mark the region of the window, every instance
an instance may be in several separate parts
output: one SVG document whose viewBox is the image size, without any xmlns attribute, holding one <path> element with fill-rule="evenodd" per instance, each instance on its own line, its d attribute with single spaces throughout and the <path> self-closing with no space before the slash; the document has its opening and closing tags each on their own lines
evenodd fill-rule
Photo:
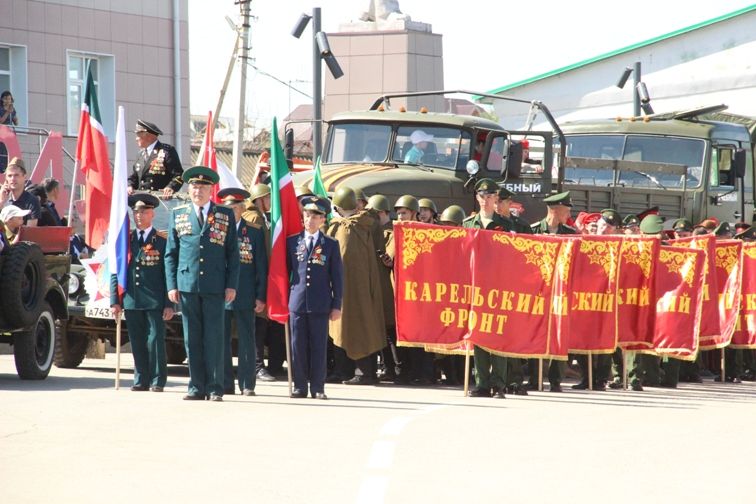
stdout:
<svg viewBox="0 0 756 504">
<path fill-rule="evenodd" d="M 0 92 L 11 89 L 11 82 L 10 53 L 10 48 L 4 47 L 0 47 Z"/>
<path fill-rule="evenodd" d="M 115 108 L 114 85 L 115 78 L 114 67 L 114 60 L 113 56 L 81 53 L 69 51 L 67 61 L 67 122 L 69 135 L 76 135 L 78 131 L 82 104 L 84 99 L 88 68 L 91 68 L 102 123 L 106 136 L 114 139 L 115 123 Z"/>
<path fill-rule="evenodd" d="M 23 46 L 0 45 L 0 93 L 7 90 L 12 93 L 19 126 L 28 126 L 27 69 L 27 48 Z"/>
<path fill-rule="evenodd" d="M 398 128 L 395 148 L 393 157 L 394 161 L 401 163 L 436 166 L 453 170 L 457 169 L 459 156 L 466 154 L 469 160 L 469 134 L 464 135 L 467 141 L 463 142 L 463 132 L 458 129 L 443 127 L 436 127 L 425 125 L 403 126 Z M 413 146 L 412 137 L 413 133 L 418 138 L 425 138 L 417 146 Z"/>
<path fill-rule="evenodd" d="M 391 138 L 391 127 L 387 125 L 358 123 L 332 125 L 330 136 L 330 144 L 325 157 L 326 163 L 368 162 L 384 162 L 387 156 L 389 142 Z"/>
</svg>

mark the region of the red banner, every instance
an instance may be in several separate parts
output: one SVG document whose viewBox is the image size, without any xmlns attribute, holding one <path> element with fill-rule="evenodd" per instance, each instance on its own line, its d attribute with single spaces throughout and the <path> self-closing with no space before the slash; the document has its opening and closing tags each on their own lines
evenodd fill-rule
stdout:
<svg viewBox="0 0 756 504">
<path fill-rule="evenodd" d="M 684 359 L 695 359 L 699 344 L 699 335 L 702 306 L 703 268 L 706 255 L 705 251 L 668 246 L 661 246 L 656 272 L 656 314 L 654 332 L 654 353 L 671 355 Z"/>
<path fill-rule="evenodd" d="M 655 272 L 659 254 L 660 240 L 652 237 L 625 237 L 621 248 L 618 278 L 617 301 L 617 318 L 618 332 L 617 337 L 618 345 L 623 348 L 652 349 L 655 318 Z"/>
<path fill-rule="evenodd" d="M 730 343 L 735 329 L 739 309 L 741 288 L 741 268 L 740 263 L 741 249 L 743 242 L 739 240 L 722 240 L 716 242 L 714 258 L 717 281 L 717 295 L 719 314 L 719 334 L 701 342 L 701 349 L 706 350 L 725 347 Z"/>
<path fill-rule="evenodd" d="M 566 317 L 561 317 L 559 321 L 562 326 L 562 331 L 566 330 L 569 353 L 613 353 L 617 343 L 616 298 L 617 274 L 622 236 L 592 236 L 582 235 L 576 245 L 570 271 L 568 289 L 568 313 Z"/>
<path fill-rule="evenodd" d="M 703 304 L 699 341 L 702 348 L 713 348 L 714 342 L 720 333 L 718 290 L 718 281 L 716 272 L 715 253 L 716 238 L 710 234 L 670 241 L 671 245 L 688 247 L 704 251 L 706 255 L 703 274 L 704 278 L 703 294 Z"/>
<path fill-rule="evenodd" d="M 730 346 L 732 348 L 752 349 L 756 347 L 756 242 L 743 243 L 741 253 L 742 280 L 741 284 L 740 309 L 735 329 Z"/>
</svg>

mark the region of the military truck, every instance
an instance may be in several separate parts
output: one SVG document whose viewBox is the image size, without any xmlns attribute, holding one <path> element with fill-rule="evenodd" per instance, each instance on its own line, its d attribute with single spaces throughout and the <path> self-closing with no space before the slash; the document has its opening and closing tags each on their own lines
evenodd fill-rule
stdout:
<svg viewBox="0 0 756 504">
<path fill-rule="evenodd" d="M 753 215 L 756 190 L 754 183 L 754 148 L 756 136 L 756 119 L 727 113 L 725 104 L 682 111 L 638 117 L 568 122 L 561 125 L 566 141 L 565 166 L 558 172 L 559 189 L 569 190 L 576 210 L 596 211 L 611 207 L 617 209 L 622 215 L 639 213 L 649 208 L 659 207 L 659 213 L 670 220 L 684 215 L 695 223 L 714 216 L 722 221 L 750 221 Z"/>
<path fill-rule="evenodd" d="M 19 377 L 26 380 L 40 380 L 48 377 L 56 348 L 56 335 L 68 317 L 67 296 L 70 262 L 70 257 L 67 253 L 70 228 L 62 227 L 31 228 L 21 227 L 19 242 L 6 247 L 0 255 L 0 343 L 12 344 L 16 369 Z"/>
<path fill-rule="evenodd" d="M 553 189 L 550 170 L 523 170 L 522 143 L 516 138 L 538 138 L 543 145 L 543 159 L 539 161 L 540 166 L 552 166 L 555 154 L 558 164 L 564 153 L 564 147 L 553 149 L 554 140 L 560 138 L 562 132 L 544 103 L 462 90 L 386 94 L 378 98 L 369 110 L 336 114 L 329 122 L 322 160 L 321 172 L 326 190 L 331 194 L 340 183 L 363 191 L 369 196 L 378 193 L 385 195 L 393 202 L 402 195 L 407 194 L 431 198 L 440 209 L 452 204 L 461 205 L 468 212 L 474 210 L 475 200 L 472 188 L 476 178 L 489 177 L 518 193 L 518 201 L 528 214 L 540 215 L 541 199 Z M 517 101 L 546 116 L 551 129 L 543 131 L 509 131 L 494 121 L 477 116 L 430 112 L 423 108 L 412 112 L 402 107 L 393 109 L 391 99 L 448 94 L 453 93 Z M 421 130 L 426 137 L 432 136 L 420 161 L 410 163 L 408 153 L 412 147 L 412 134 Z M 313 173 L 294 173 L 295 185 L 311 184 Z"/>
</svg>

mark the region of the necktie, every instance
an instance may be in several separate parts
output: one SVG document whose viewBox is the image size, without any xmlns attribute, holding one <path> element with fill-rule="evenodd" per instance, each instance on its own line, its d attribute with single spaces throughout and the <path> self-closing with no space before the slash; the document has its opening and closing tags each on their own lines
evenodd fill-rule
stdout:
<svg viewBox="0 0 756 504">
<path fill-rule="evenodd" d="M 144 232 L 145 231 L 141 230 L 139 232 L 139 243 L 140 247 L 144 245 Z"/>
<path fill-rule="evenodd" d="M 204 226 L 204 212 L 202 207 L 200 207 L 198 212 L 198 216 L 199 224 L 201 228 Z"/>
<path fill-rule="evenodd" d="M 313 248 L 314 242 L 314 237 L 309 235 L 307 248 L 308 254 L 308 255 L 311 254 Z"/>
</svg>

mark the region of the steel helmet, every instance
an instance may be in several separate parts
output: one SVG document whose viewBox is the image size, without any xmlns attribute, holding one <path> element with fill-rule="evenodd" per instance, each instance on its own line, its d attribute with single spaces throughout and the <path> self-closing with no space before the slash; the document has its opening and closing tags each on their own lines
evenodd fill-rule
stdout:
<svg viewBox="0 0 756 504">
<path fill-rule="evenodd" d="M 349 187 L 345 186 L 341 186 L 335 192 L 332 199 L 333 205 L 347 211 L 356 210 L 357 206 L 357 199 L 355 191 Z"/>
<path fill-rule="evenodd" d="M 421 198 L 418 202 L 419 209 L 420 208 L 426 208 L 432 210 L 434 214 L 437 214 L 438 212 L 437 208 L 435 204 L 431 199 L 427 198 Z"/>
<path fill-rule="evenodd" d="M 270 194 L 270 187 L 265 184 L 254 184 L 250 189 L 250 200 L 254 200 L 265 196 Z"/>
<path fill-rule="evenodd" d="M 384 195 L 377 194 L 370 197 L 368 201 L 367 208 L 369 209 L 373 209 L 377 211 L 391 212 L 390 204 L 388 200 Z"/>
<path fill-rule="evenodd" d="M 451 222 L 457 225 L 461 225 L 466 216 L 464 209 L 458 205 L 451 205 L 444 210 L 441 215 L 439 219 L 440 222 Z"/>
<path fill-rule="evenodd" d="M 394 208 L 407 208 L 415 212 L 419 212 L 419 205 L 418 201 L 414 196 L 410 195 L 403 195 L 395 202 Z"/>
</svg>

